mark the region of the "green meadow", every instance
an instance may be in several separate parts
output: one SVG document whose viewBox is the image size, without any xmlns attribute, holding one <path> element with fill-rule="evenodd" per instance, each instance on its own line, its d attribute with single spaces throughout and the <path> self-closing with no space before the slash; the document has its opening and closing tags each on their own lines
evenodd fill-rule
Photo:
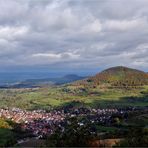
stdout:
<svg viewBox="0 0 148 148">
<path fill-rule="evenodd" d="M 79 101 L 80 102 L 84 105 L 94 107 L 103 107 L 124 106 L 148 106 L 148 88 L 147 86 L 141 87 L 143 88 L 129 89 L 119 89 L 99 88 L 94 88 L 80 89 L 80 87 L 73 86 L 69 85 L 62 86 L 41 88 L 37 89 L 6 89 L 0 90 L 0 103 L 1 101 L 0 107 L 17 107 L 25 109 L 48 109 L 53 108 L 60 107 L 75 101 Z"/>
</svg>

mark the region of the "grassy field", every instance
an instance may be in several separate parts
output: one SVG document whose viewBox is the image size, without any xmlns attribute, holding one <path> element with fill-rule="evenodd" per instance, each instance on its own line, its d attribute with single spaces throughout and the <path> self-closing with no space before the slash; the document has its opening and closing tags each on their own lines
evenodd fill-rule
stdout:
<svg viewBox="0 0 148 148">
<path fill-rule="evenodd" d="M 95 88 L 84 88 L 68 85 L 64 86 L 58 87 L 53 87 L 34 89 L 14 89 L 0 90 L 0 103 L 1 101 L 0 107 L 19 107 L 25 109 L 37 109 L 41 108 L 48 109 L 51 107 L 57 107 L 62 106 L 70 102 L 75 101 L 79 101 L 88 106 L 96 107 L 101 106 L 99 107 L 114 106 L 148 106 L 148 86 L 144 86 L 143 88 L 135 89 L 115 89 L 99 88 L 101 87 Z"/>
</svg>

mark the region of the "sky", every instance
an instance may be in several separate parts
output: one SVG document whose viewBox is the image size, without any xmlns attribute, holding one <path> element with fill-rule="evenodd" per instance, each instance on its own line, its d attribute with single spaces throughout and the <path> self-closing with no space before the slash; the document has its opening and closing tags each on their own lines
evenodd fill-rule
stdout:
<svg viewBox="0 0 148 148">
<path fill-rule="evenodd" d="M 69 73 L 94 73 L 103 69 L 110 67 L 121 65 L 148 71 L 148 0 L 0 0 L 0 72 L 25 71 L 44 71 L 60 73 L 64 72 Z"/>
</svg>

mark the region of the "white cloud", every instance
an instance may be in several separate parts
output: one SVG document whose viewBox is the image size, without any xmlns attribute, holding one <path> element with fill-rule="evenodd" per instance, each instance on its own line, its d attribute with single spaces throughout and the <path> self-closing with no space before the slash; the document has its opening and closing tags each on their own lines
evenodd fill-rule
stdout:
<svg viewBox="0 0 148 148">
<path fill-rule="evenodd" d="M 55 63 L 57 67 L 69 67 L 73 68 L 75 67 L 80 69 L 84 67 L 89 68 L 94 68 L 120 65 L 133 66 L 137 68 L 142 68 L 146 69 L 148 65 L 147 63 L 148 49 L 147 43 L 148 41 L 148 1 L 144 0 L 140 1 L 136 0 L 119 0 L 121 1 L 107 0 L 102 1 L 94 0 L 92 1 L 88 0 L 84 1 L 64 0 L 38 1 L 26 0 L 1 0 L 0 5 L 0 67 L 7 65 L 12 66 L 19 65 L 28 66 L 33 65 L 37 67 L 41 65 L 45 65 L 53 68 Z"/>
<path fill-rule="evenodd" d="M 135 29 L 139 28 L 138 29 L 139 31 L 140 27 L 146 27 L 148 24 L 146 21 L 147 20 L 139 19 L 135 19 L 133 20 L 112 20 L 106 21 L 105 25 L 104 23 L 105 27 L 104 25 L 105 29 L 107 29 L 113 31 L 125 31 L 132 30 L 136 31 Z"/>
<path fill-rule="evenodd" d="M 97 33 L 101 32 L 102 28 L 102 25 L 98 19 L 94 20 L 93 21 L 93 22 L 88 24 L 82 28 L 82 32 L 85 34 Z"/>
<path fill-rule="evenodd" d="M 0 26 L 0 38 L 4 40 L 5 39 L 9 39 L 7 40 L 12 39 L 13 39 L 13 38 L 21 36 L 27 33 L 28 32 L 28 28 L 24 26 L 16 27 L 4 26 Z"/>
<path fill-rule="evenodd" d="M 32 57 L 37 57 L 42 58 L 46 57 L 53 58 L 61 58 L 61 54 L 57 54 L 49 53 L 35 53 L 37 54 L 33 54 Z"/>
</svg>

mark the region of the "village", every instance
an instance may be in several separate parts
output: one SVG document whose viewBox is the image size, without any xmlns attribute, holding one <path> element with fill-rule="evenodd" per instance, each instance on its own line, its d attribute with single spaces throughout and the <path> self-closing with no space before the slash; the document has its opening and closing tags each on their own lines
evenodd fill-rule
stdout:
<svg viewBox="0 0 148 148">
<path fill-rule="evenodd" d="M 113 116 L 120 117 L 124 118 L 125 120 L 128 118 L 128 114 L 131 112 L 140 110 L 139 108 L 131 107 L 126 108 L 122 109 L 121 108 L 103 109 L 94 109 L 82 107 L 78 108 L 68 107 L 64 107 L 66 108 L 51 110 L 53 111 L 48 112 L 44 110 L 35 110 L 31 111 L 23 110 L 18 108 L 6 109 L 0 109 L 0 117 L 6 119 L 10 120 L 21 125 L 22 130 L 27 131 L 29 131 L 34 137 L 43 138 L 52 134 L 53 134 L 56 129 L 59 128 L 64 132 L 65 128 L 65 125 L 70 121 L 66 120 L 73 117 L 85 117 L 92 123 L 98 123 L 104 125 L 110 126 L 112 124 L 113 120 Z M 80 121 L 79 123 L 78 121 L 79 126 L 83 126 L 85 123 L 84 121 Z"/>
</svg>

